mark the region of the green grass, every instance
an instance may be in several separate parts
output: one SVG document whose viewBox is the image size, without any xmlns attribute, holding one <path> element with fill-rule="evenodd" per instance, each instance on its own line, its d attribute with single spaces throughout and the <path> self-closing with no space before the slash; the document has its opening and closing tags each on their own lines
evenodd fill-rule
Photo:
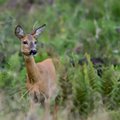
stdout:
<svg viewBox="0 0 120 120">
<path fill-rule="evenodd" d="M 45 30 L 38 39 L 38 53 L 35 57 L 36 63 L 50 57 L 54 58 L 59 57 L 61 66 L 59 67 L 63 69 L 58 70 L 58 82 L 60 90 L 58 102 L 60 106 L 62 111 L 63 106 L 66 105 L 67 106 L 66 102 L 70 99 L 73 105 L 69 114 L 74 116 L 78 110 L 79 115 L 84 119 L 94 118 L 94 112 L 105 109 L 109 117 L 110 115 L 112 120 L 119 120 L 120 96 L 119 97 L 120 89 L 120 34 L 115 29 L 119 27 L 120 15 L 120 2 L 117 0 L 106 0 L 108 1 L 100 0 L 95 0 L 89 4 L 89 0 L 82 1 L 76 0 L 76 2 L 72 1 L 74 0 L 68 1 L 58 0 L 51 6 L 46 4 L 35 8 L 37 9 L 32 9 L 32 12 L 26 10 L 26 12 L 23 7 L 19 8 L 9 9 L 5 8 L 0 14 L 0 53 L 1 57 L 0 62 L 0 87 L 10 99 L 9 103 L 13 96 L 15 102 L 17 98 L 22 98 L 21 102 L 26 103 L 28 99 L 27 98 L 25 87 L 26 69 L 25 71 L 24 61 L 23 57 L 20 52 L 20 41 L 15 37 L 14 33 L 14 29 L 17 24 L 20 24 L 24 28 L 26 33 L 32 32 L 32 29 L 38 27 L 46 22 L 47 25 Z M 104 59 L 106 64 L 102 68 L 103 72 L 101 77 L 98 76 L 96 70 L 90 60 L 90 57 L 99 57 L 102 59 Z M 87 57 L 88 64 L 84 64 L 83 66 L 78 65 L 78 60 Z M 74 60 L 76 66 L 74 68 L 70 63 L 71 60 Z M 26 111 L 27 106 L 19 109 L 21 111 Z M 11 105 L 9 111 L 11 111 L 15 108 Z M 101 105 L 103 108 L 98 109 Z M 3 3 L 3 1 L 0 1 L 0 4 Z M 20 106 L 18 104 L 17 110 Z M 116 66 L 112 65 L 116 63 Z M 62 115 L 62 112 L 58 114 Z M 17 93 L 17 97 L 15 96 Z"/>
</svg>

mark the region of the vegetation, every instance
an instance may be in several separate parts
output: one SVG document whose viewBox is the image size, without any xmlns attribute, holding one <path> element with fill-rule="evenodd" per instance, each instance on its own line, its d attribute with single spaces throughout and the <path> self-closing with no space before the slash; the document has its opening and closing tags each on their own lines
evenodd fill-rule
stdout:
<svg viewBox="0 0 120 120">
<path fill-rule="evenodd" d="M 20 51 L 20 41 L 15 37 L 14 33 L 14 29 L 17 24 L 19 24 L 28 32 L 42 24 L 46 23 L 47 25 L 46 29 L 43 33 L 38 40 L 38 53 L 35 57 L 36 62 L 41 61 L 49 57 L 51 57 L 59 60 L 60 65 L 55 64 L 57 69 L 59 90 L 58 97 L 57 101 L 60 107 L 59 114 L 59 120 L 64 116 L 63 111 L 67 112 L 66 113 L 66 117 L 63 118 L 66 119 L 72 120 L 80 118 L 84 120 L 94 120 L 98 119 L 109 120 L 120 120 L 120 52 L 120 27 L 120 1 L 118 0 L 94 0 L 90 2 L 87 0 L 65 0 L 67 1 L 60 0 L 52 1 L 51 5 L 49 0 L 44 2 L 41 0 L 40 1 L 36 0 L 32 3 L 28 0 L 19 3 L 19 2 L 14 5 L 9 0 L 1 0 L 0 3 L 1 7 L 0 18 L 0 92 L 0 104 L 4 104 L 0 108 L 0 119 L 3 120 L 8 118 L 4 118 L 4 115 L 12 114 L 11 120 L 16 118 L 17 114 L 21 115 L 27 112 L 29 108 L 27 102 L 29 100 L 25 86 L 26 74 L 23 57 Z M 92 62 L 90 58 L 98 58 L 103 59 L 104 63 L 100 69 L 102 70 L 102 74 L 100 77 L 97 73 L 99 66 L 96 68 Z M 77 64 L 79 60 L 84 59 L 82 58 L 86 58 L 86 62 L 82 65 Z M 71 64 L 74 63 L 74 66 Z"/>
</svg>

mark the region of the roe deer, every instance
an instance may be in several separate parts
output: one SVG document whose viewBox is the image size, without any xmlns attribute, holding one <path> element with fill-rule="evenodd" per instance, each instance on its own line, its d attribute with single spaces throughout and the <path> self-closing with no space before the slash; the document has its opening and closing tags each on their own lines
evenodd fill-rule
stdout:
<svg viewBox="0 0 120 120">
<path fill-rule="evenodd" d="M 27 72 L 27 80 L 26 85 L 30 95 L 32 99 L 31 100 L 32 104 L 30 105 L 33 106 L 33 103 L 43 103 L 45 107 L 45 116 L 47 117 L 50 111 L 50 99 L 54 97 L 55 97 L 57 84 L 56 81 L 56 73 L 54 65 L 52 61 L 53 60 L 49 58 L 41 62 L 37 63 L 36 64 L 33 55 L 35 55 L 37 53 L 36 46 L 36 37 L 44 30 L 45 26 L 45 24 L 40 27 L 36 29 L 30 34 L 24 34 L 24 32 L 21 26 L 20 25 L 16 26 L 15 31 L 15 35 L 20 39 L 21 43 L 21 51 L 23 54 L 25 62 L 25 64 Z M 44 119 L 47 120 L 49 120 L 49 118 Z"/>
</svg>

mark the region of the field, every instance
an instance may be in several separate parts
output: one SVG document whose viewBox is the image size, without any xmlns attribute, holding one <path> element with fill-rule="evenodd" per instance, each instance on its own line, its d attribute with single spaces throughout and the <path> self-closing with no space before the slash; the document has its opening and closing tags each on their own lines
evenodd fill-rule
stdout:
<svg viewBox="0 0 120 120">
<path fill-rule="evenodd" d="M 14 33 L 15 28 L 18 24 L 22 26 L 27 34 L 28 32 L 46 23 L 46 27 L 44 31 L 37 40 L 37 45 L 38 53 L 35 57 L 35 61 L 38 62 L 46 59 L 47 58 L 53 58 L 57 73 L 58 89 L 57 99 L 57 103 L 59 107 L 58 116 L 58 120 L 120 120 L 120 1 L 118 0 L 71 0 L 4 0 L 0 0 L 0 120 L 20 120 L 24 119 L 29 113 L 33 118 L 33 120 L 39 120 L 43 114 L 44 110 L 40 107 L 34 111 L 29 111 L 29 99 L 28 92 L 26 89 L 26 72 L 25 65 L 22 53 L 20 51 L 20 42 Z M 51 112 L 52 110 L 52 106 L 54 102 L 51 100 Z"/>
</svg>

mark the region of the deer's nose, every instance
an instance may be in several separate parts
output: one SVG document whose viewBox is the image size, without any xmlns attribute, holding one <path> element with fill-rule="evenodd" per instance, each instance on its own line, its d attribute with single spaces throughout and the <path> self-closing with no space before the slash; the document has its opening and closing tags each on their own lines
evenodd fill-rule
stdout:
<svg viewBox="0 0 120 120">
<path fill-rule="evenodd" d="M 34 49 L 30 51 L 30 55 L 35 55 L 37 52 L 38 51 Z"/>
</svg>

